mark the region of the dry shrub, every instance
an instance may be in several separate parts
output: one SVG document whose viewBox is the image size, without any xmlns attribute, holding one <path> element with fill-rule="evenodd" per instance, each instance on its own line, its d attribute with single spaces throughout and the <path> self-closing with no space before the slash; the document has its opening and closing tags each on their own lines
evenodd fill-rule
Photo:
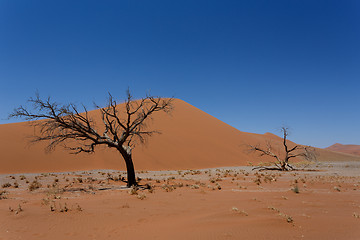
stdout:
<svg viewBox="0 0 360 240">
<path fill-rule="evenodd" d="M 0 191 L 0 200 L 3 199 L 7 199 L 7 198 L 6 194 L 7 196 L 7 191 L 3 190 L 4 191 Z"/>
<path fill-rule="evenodd" d="M 127 203 L 126 203 L 121 207 L 124 208 L 130 208 L 129 204 Z"/>
<path fill-rule="evenodd" d="M 145 198 L 147 197 L 145 193 L 141 193 L 137 195 L 137 198 L 141 200 L 147 199 Z"/>
<path fill-rule="evenodd" d="M 15 214 L 18 214 L 23 211 L 22 206 L 19 204 L 17 209 L 13 209 L 12 207 L 9 207 L 9 211 L 11 212 L 15 212 Z"/>
<path fill-rule="evenodd" d="M 133 195 L 137 195 L 138 194 L 137 190 L 139 189 L 135 186 L 132 186 L 128 192 L 129 194 Z"/>
<path fill-rule="evenodd" d="M 297 194 L 300 193 L 299 188 L 297 184 L 295 184 L 295 185 L 292 189 L 293 192 Z"/>
<path fill-rule="evenodd" d="M 28 186 L 29 191 L 33 191 L 41 187 L 42 186 L 41 183 L 36 180 L 34 180 L 29 186 L 29 188 Z"/>
<path fill-rule="evenodd" d="M 8 183 L 4 183 L 2 186 L 2 188 L 6 188 L 11 187 L 11 183 L 7 182 Z"/>
</svg>

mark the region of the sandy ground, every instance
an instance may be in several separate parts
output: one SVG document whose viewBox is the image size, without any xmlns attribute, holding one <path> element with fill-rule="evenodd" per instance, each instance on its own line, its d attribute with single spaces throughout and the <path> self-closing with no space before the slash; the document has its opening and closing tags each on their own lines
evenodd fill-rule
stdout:
<svg viewBox="0 0 360 240">
<path fill-rule="evenodd" d="M 78 239 L 247 239 L 359 239 L 360 233 L 360 162 L 344 162 L 323 164 L 311 167 L 314 171 L 300 171 L 283 173 L 272 171 L 251 171 L 251 167 L 238 167 L 195 170 L 138 172 L 142 184 L 151 188 L 134 191 L 125 188 L 121 178 L 125 172 L 104 170 L 80 172 L 0 175 L 1 190 L 0 211 L 0 239 Z M 36 189 L 36 184 L 32 184 L 34 180 L 42 185 Z M 29 186 L 34 188 L 31 192 Z"/>
</svg>

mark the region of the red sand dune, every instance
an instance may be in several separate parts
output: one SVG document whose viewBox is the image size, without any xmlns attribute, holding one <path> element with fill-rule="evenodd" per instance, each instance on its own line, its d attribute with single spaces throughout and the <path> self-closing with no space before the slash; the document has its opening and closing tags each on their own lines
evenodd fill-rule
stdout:
<svg viewBox="0 0 360 240">
<path fill-rule="evenodd" d="M 360 155 L 360 145 L 346 145 L 338 143 L 335 144 L 331 146 L 326 148 L 327 149 L 333 151 L 345 153 L 356 155 Z"/>
<path fill-rule="evenodd" d="M 250 154 L 247 150 L 247 144 L 263 144 L 267 141 L 271 141 L 275 145 L 281 144 L 279 137 L 273 134 L 267 133 L 265 135 L 242 132 L 177 98 L 174 103 L 175 108 L 171 115 L 163 113 L 158 113 L 153 116 L 153 121 L 148 125 L 152 129 L 161 131 L 162 134 L 152 136 L 145 146 L 138 146 L 133 153 L 135 170 L 194 169 L 225 166 L 235 166 L 248 165 L 250 161 L 255 164 L 261 162 L 269 161 L 269 159 L 261 158 L 255 154 Z M 46 143 L 29 144 L 28 137 L 34 133 L 34 128 L 29 126 L 29 123 L 0 124 L 0 162 L 1 166 L 0 173 L 50 172 L 98 169 L 124 169 L 124 163 L 119 154 L 114 149 L 97 149 L 97 153 L 73 155 L 61 148 L 46 154 L 44 150 Z M 325 149 L 318 149 L 320 161 L 328 161 L 359 160 L 360 158 L 340 153 L 336 153 Z M 97 110 L 90 112 L 95 119 L 100 116 Z"/>
</svg>

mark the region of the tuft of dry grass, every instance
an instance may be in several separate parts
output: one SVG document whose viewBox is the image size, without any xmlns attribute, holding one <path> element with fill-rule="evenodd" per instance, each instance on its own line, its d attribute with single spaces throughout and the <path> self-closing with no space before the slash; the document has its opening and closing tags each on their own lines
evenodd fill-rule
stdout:
<svg viewBox="0 0 360 240">
<path fill-rule="evenodd" d="M 11 183 L 7 182 L 8 183 L 4 183 L 2 186 L 2 188 L 7 188 L 12 186 Z"/>
<path fill-rule="evenodd" d="M 73 205 L 70 207 L 69 208 L 66 202 L 65 202 L 63 206 L 59 201 L 58 206 L 57 205 L 55 201 L 54 200 L 50 206 L 50 211 L 53 212 L 57 212 L 64 213 L 76 210 L 77 211 L 83 211 L 83 209 L 77 202 L 74 207 L 74 205 Z"/>
<path fill-rule="evenodd" d="M 232 207 L 232 211 L 245 216 L 248 216 L 248 214 L 245 210 L 241 210 L 241 211 L 236 207 Z"/>
<path fill-rule="evenodd" d="M 136 186 L 132 186 L 128 192 L 130 195 L 137 195 L 138 194 L 137 190 L 138 192 L 138 188 Z"/>
<path fill-rule="evenodd" d="M 128 203 L 124 203 L 126 204 L 122 205 L 122 208 L 130 208 L 129 204 Z"/>
<path fill-rule="evenodd" d="M 193 184 L 195 185 L 191 185 L 190 188 L 193 189 L 199 189 L 201 187 L 199 185 Z"/>
<path fill-rule="evenodd" d="M 40 188 L 42 186 L 41 183 L 36 180 L 34 180 L 29 186 L 29 188 L 28 186 L 29 191 L 33 191 Z"/>
<path fill-rule="evenodd" d="M 137 195 L 137 198 L 141 200 L 147 199 L 145 198 L 147 197 L 145 193 L 141 193 Z"/>
<path fill-rule="evenodd" d="M 18 209 L 13 209 L 10 205 L 9 208 L 10 213 L 11 212 L 15 212 L 15 214 L 20 214 L 18 213 L 23 212 L 23 209 L 21 205 L 19 204 L 17 208 Z"/>
<path fill-rule="evenodd" d="M 7 199 L 7 194 L 8 192 L 4 190 L 2 191 L 0 191 L 0 200 L 3 199 Z"/>
<path fill-rule="evenodd" d="M 299 184 L 295 184 L 295 185 L 292 189 L 293 192 L 297 194 L 300 193 L 298 185 Z"/>
</svg>

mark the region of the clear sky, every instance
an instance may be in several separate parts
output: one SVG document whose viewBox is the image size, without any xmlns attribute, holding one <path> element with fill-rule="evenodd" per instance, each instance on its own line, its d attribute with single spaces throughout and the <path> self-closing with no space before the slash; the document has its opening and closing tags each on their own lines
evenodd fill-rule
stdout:
<svg viewBox="0 0 360 240">
<path fill-rule="evenodd" d="M 183 0 L 179 1 L 159 0 L 96 1 L 0 0 L 0 123 L 8 123 L 7 116 L 14 108 L 23 103 L 38 90 L 44 96 L 52 96 L 56 101 L 82 103 L 91 106 L 92 102 L 104 103 L 108 91 L 122 99 L 126 88 L 130 87 L 136 97 L 140 97 L 150 90 L 152 94 L 180 98 L 242 131 L 260 133 L 271 132 L 279 134 L 278 129 L 284 125 L 291 127 L 291 139 L 299 143 L 323 148 L 337 142 L 348 144 L 360 144 L 360 1 L 268 0 L 229 1 L 223 0 Z"/>
</svg>

